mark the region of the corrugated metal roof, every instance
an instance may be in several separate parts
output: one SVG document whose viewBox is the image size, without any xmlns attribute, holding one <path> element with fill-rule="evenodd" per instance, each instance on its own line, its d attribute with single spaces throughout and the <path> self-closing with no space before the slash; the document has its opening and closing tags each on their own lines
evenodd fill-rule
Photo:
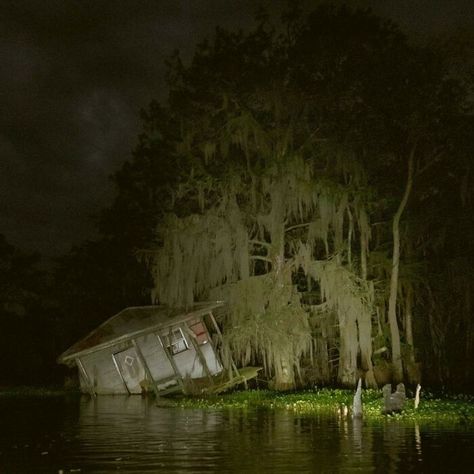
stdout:
<svg viewBox="0 0 474 474">
<path fill-rule="evenodd" d="M 172 325 L 193 317 L 202 315 L 213 310 L 215 308 L 222 306 L 223 302 L 207 302 L 205 303 L 198 303 L 187 310 L 182 310 L 172 309 L 166 306 L 153 306 L 131 307 L 127 308 L 110 318 L 97 328 L 76 343 L 59 356 L 58 362 L 62 363 L 84 353 L 102 349 L 115 343 L 122 342 L 150 331 Z"/>
</svg>

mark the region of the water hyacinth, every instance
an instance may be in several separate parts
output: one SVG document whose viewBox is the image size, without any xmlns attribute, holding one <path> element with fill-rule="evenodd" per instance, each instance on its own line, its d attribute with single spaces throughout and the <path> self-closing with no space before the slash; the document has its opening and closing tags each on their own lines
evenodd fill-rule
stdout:
<svg viewBox="0 0 474 474">
<path fill-rule="evenodd" d="M 351 415 L 351 409 L 353 398 L 353 391 L 349 390 L 324 388 L 298 392 L 284 393 L 267 390 L 254 390 L 197 398 L 186 397 L 174 399 L 172 403 L 175 407 L 190 408 L 215 409 L 262 409 L 287 410 L 299 415 L 311 416 L 323 414 L 346 417 Z M 364 421 L 388 421 L 393 420 L 424 423 L 439 423 L 474 424 L 474 397 L 467 395 L 458 395 L 448 398 L 436 398 L 430 393 L 426 398 L 422 395 L 419 407 L 415 409 L 413 399 L 408 399 L 402 412 L 397 414 L 389 415 L 382 415 L 383 401 L 381 390 L 368 389 L 362 392 Z"/>
</svg>

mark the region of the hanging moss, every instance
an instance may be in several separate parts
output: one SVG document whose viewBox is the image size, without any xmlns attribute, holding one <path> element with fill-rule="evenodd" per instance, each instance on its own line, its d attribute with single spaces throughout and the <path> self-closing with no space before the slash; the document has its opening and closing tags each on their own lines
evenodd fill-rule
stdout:
<svg viewBox="0 0 474 474">
<path fill-rule="evenodd" d="M 339 328 L 339 362 L 338 377 L 340 382 L 347 385 L 353 385 L 358 377 L 358 367 L 357 360 L 359 352 L 361 356 L 361 369 L 365 371 L 366 384 L 370 386 L 376 386 L 372 364 L 372 315 L 374 311 L 374 290 L 373 286 L 357 276 L 341 263 L 339 256 L 323 261 L 300 261 L 308 274 L 319 283 L 321 290 L 321 298 L 327 305 L 327 311 L 331 311 L 337 315 Z"/>
<path fill-rule="evenodd" d="M 338 381 L 352 385 L 360 368 L 366 373 L 366 383 L 374 385 L 372 370 L 372 338 L 373 288 L 367 281 L 367 257 L 370 234 L 369 219 L 354 184 L 364 181 L 355 175 L 361 171 L 338 156 L 330 173 L 317 172 L 318 155 L 310 159 L 290 150 L 293 146 L 291 125 L 283 127 L 279 134 L 264 130 L 249 111 L 234 112 L 213 142 L 205 141 L 193 159 L 210 165 L 232 149 L 236 160 L 242 159 L 242 167 L 235 161 L 215 178 L 197 173 L 179 190 L 177 199 L 195 201 L 200 212 L 183 217 L 171 213 L 159 230 L 160 248 L 149 255 L 156 284 L 155 295 L 159 302 L 175 306 L 190 306 L 194 301 L 211 298 L 226 301 L 229 309 L 224 322 L 224 332 L 229 349 L 239 358 L 242 364 L 262 363 L 268 377 L 274 377 L 276 386 L 284 389 L 295 385 L 303 363 L 318 367 L 316 377 L 329 378 L 338 362 Z M 309 323 L 311 311 L 302 301 L 293 281 L 300 271 L 321 288 L 321 302 L 326 303 L 325 325 L 313 326 Z M 362 276 L 357 274 L 346 258 L 360 242 Z M 328 320 L 338 325 L 338 341 L 328 340 Z M 185 132 L 179 150 L 193 150 L 191 134 Z M 318 362 L 314 363 L 313 353 L 318 354 Z"/>
<path fill-rule="evenodd" d="M 228 304 L 228 311 L 225 322 L 225 339 L 233 353 L 240 361 L 244 365 L 261 361 L 268 376 L 275 376 L 276 388 L 282 389 L 294 387 L 295 373 L 299 371 L 301 355 L 310 352 L 311 338 L 307 312 L 302 307 L 299 296 L 288 277 L 283 285 L 278 283 L 280 279 L 273 272 L 262 276 L 254 276 L 231 285 L 221 287 L 212 291 L 212 297 L 225 300 Z"/>
</svg>

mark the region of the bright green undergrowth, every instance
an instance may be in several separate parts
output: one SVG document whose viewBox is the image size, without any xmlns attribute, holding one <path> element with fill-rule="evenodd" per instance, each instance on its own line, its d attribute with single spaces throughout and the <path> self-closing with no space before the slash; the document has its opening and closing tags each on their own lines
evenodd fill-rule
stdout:
<svg viewBox="0 0 474 474">
<path fill-rule="evenodd" d="M 287 410 L 297 414 L 311 415 L 322 414 L 336 414 L 350 417 L 352 408 L 353 392 L 348 390 L 323 388 L 305 391 L 288 393 L 281 393 L 264 390 L 245 391 L 199 398 L 193 397 L 185 397 L 174 400 L 174 405 L 186 408 L 234 408 L 238 409 L 251 408 L 264 408 L 278 410 Z M 422 394 L 418 408 L 414 409 L 414 400 L 409 398 L 406 403 L 402 413 L 391 415 L 382 415 L 381 411 L 383 406 L 382 394 L 380 390 L 364 390 L 362 397 L 364 420 L 412 420 L 420 422 L 439 422 L 445 421 L 474 424 L 474 397 L 465 395 L 437 398 L 430 393 Z"/>
</svg>

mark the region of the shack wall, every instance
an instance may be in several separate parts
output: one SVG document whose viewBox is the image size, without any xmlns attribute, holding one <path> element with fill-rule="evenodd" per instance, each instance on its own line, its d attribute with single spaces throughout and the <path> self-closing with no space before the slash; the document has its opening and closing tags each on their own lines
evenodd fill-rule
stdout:
<svg viewBox="0 0 474 474">
<path fill-rule="evenodd" d="M 175 373 L 173 368 L 155 332 L 136 338 L 136 341 L 139 346 L 146 361 L 152 376 L 155 381 L 158 381 L 173 376 Z"/>
<path fill-rule="evenodd" d="M 174 356 L 177 365 L 183 377 L 199 378 L 207 375 L 203 366 L 202 365 L 196 352 L 190 341 L 188 341 L 189 349 Z M 211 344 L 207 343 L 199 346 L 204 357 L 207 365 L 212 375 L 219 373 L 222 369 L 217 359 L 213 348 Z M 185 335 L 187 339 L 191 336 Z"/>
<path fill-rule="evenodd" d="M 113 358 L 113 353 L 119 349 L 115 347 L 92 353 L 80 358 L 87 373 L 94 390 L 98 394 L 129 394 L 120 375 L 115 365 Z M 86 393 L 90 390 L 82 376 L 81 378 L 81 390 Z"/>
<path fill-rule="evenodd" d="M 86 355 L 81 357 L 81 361 L 88 375 L 89 380 L 96 394 L 117 394 L 140 393 L 142 389 L 140 382 L 146 378 L 144 368 L 130 342 L 127 342 Z M 150 333 L 136 338 L 137 343 L 154 381 L 158 381 L 174 376 L 175 372 L 156 334 Z M 206 377 L 206 372 L 190 339 L 191 335 L 185 334 L 188 349 L 172 356 L 181 376 L 195 378 Z M 218 373 L 223 369 L 216 356 L 214 349 L 210 343 L 199 345 L 209 370 L 213 375 Z M 81 390 L 85 393 L 90 391 L 87 381 L 81 376 Z M 122 354 L 131 360 L 130 369 L 124 364 Z M 134 373 L 129 374 L 127 370 Z"/>
</svg>

